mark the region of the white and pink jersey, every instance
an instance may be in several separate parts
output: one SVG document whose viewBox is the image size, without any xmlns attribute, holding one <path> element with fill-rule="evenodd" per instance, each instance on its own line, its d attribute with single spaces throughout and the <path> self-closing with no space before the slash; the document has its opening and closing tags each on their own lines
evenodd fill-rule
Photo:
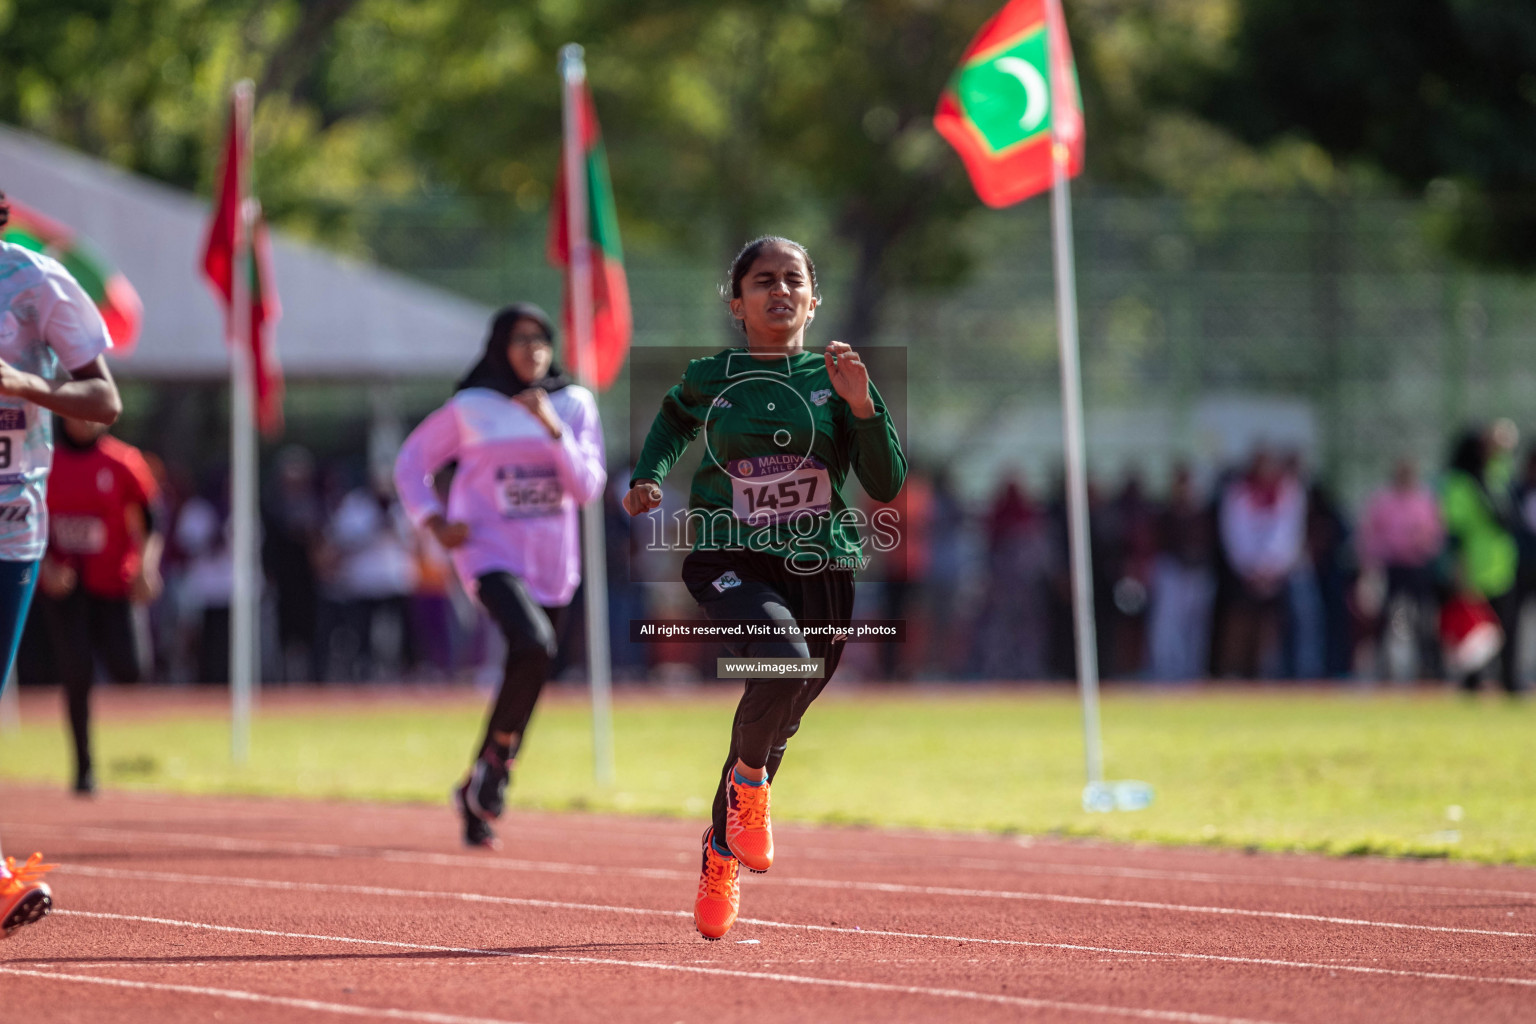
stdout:
<svg viewBox="0 0 1536 1024">
<path fill-rule="evenodd" d="M 469 540 L 449 554 L 466 591 L 475 594 L 479 575 L 502 570 L 522 578 L 533 598 L 547 607 L 568 604 L 580 581 L 581 567 L 578 508 L 602 493 L 606 478 L 602 431 L 594 399 L 587 389 L 571 384 L 551 393 L 548 398 L 567 430 L 555 441 L 532 412 L 497 391 L 478 387 L 460 391 L 413 430 L 402 446 L 395 465 L 395 486 L 408 516 L 419 528 L 433 513 L 469 525 Z M 458 463 L 444 510 L 432 486 L 432 475 L 454 460 Z"/>
<path fill-rule="evenodd" d="M 58 378 L 60 365 L 71 371 L 85 366 L 112 346 L 108 331 L 93 301 L 63 266 L 54 259 L 10 243 L 0 242 L 0 357 L 17 369 L 51 379 Z M 41 558 L 47 546 L 46 482 L 53 462 L 52 417 L 48 411 L 19 397 L 0 397 L 0 561 L 31 561 Z"/>
</svg>

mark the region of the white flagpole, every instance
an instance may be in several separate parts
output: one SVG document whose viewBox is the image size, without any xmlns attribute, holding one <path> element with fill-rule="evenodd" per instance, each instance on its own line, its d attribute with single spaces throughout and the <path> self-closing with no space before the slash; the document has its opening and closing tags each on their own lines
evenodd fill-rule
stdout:
<svg viewBox="0 0 1536 1024">
<path fill-rule="evenodd" d="M 1049 76 L 1051 80 L 1052 160 L 1052 227 L 1061 376 L 1069 542 L 1073 586 L 1076 656 L 1082 706 L 1087 784 L 1084 791 L 1085 808 L 1103 790 L 1103 763 L 1099 709 L 1099 680 L 1093 598 L 1084 424 L 1068 164 L 1070 156 L 1059 113 L 1066 96 L 1058 95 L 1076 86 L 1060 73 L 1060 65 L 1049 56 L 1059 40 L 1064 45 L 1066 34 L 1060 0 L 1046 0 Z M 1068 132 L 1075 136 L 1082 131 L 1078 113 L 1071 116 Z"/>
<path fill-rule="evenodd" d="M 560 72 L 563 84 L 563 163 L 569 255 L 573 338 L 582 384 L 594 392 L 592 252 L 589 241 L 585 159 L 581 134 L 582 117 L 581 102 L 586 73 L 583 48 L 570 43 L 561 49 Z M 609 646 L 604 501 L 601 495 L 583 507 L 583 554 L 587 656 L 593 719 L 594 778 L 600 786 L 611 786 L 615 779 L 611 698 L 611 663 Z"/>
<path fill-rule="evenodd" d="M 249 79 L 235 85 L 234 117 L 241 160 L 238 215 L 236 219 L 231 310 L 234 324 L 231 359 L 231 496 L 233 576 L 230 615 L 231 750 L 234 762 L 243 764 L 249 757 L 251 708 L 257 681 L 256 617 L 258 613 L 259 578 L 256 571 L 256 504 L 257 476 L 252 355 L 250 274 L 252 257 L 249 191 L 251 164 L 251 129 L 254 87 Z"/>
<path fill-rule="evenodd" d="M 1061 373 L 1070 555 L 1073 585 L 1076 650 L 1082 708 L 1088 787 L 1093 788 L 1104 781 L 1099 712 L 1099 683 L 1093 603 L 1085 447 L 1069 184 L 1066 174 L 1067 148 L 1058 141 L 1053 144 L 1052 218 L 1059 348 Z"/>
</svg>

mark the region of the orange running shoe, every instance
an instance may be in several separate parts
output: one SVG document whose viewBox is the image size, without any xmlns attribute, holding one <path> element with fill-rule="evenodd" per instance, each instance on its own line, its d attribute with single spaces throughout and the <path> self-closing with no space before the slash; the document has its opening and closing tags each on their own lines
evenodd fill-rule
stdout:
<svg viewBox="0 0 1536 1024">
<path fill-rule="evenodd" d="M 769 782 L 756 786 L 739 782 L 733 769 L 728 788 L 726 842 L 733 855 L 753 873 L 764 873 L 772 866 L 774 849 L 769 812 L 770 802 Z"/>
<path fill-rule="evenodd" d="M 37 922 L 52 909 L 52 895 L 50 887 L 41 880 L 41 876 L 56 866 L 42 863 L 42 854 L 34 853 L 25 864 L 18 866 L 13 858 L 5 858 L 4 872 L 0 874 L 0 937 L 6 937 L 22 926 Z"/>
<path fill-rule="evenodd" d="M 694 910 L 695 925 L 705 939 L 713 941 L 722 938 L 735 922 L 739 908 L 738 863 L 734 857 L 723 856 L 716 850 L 712 841 L 713 831 L 712 826 L 704 832 L 701 874 Z"/>
</svg>

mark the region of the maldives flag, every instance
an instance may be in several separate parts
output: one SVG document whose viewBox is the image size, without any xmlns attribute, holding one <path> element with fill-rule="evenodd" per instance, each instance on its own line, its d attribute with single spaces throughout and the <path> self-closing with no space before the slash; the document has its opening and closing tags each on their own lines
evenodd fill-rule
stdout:
<svg viewBox="0 0 1536 1024">
<path fill-rule="evenodd" d="M 77 235 L 68 227 L 11 198 L 9 223 L 0 232 L 0 237 L 7 242 L 48 255 L 59 261 L 95 303 L 107 327 L 113 343 L 112 354 L 116 357 L 127 357 L 133 352 L 140 334 L 143 308 L 139 295 L 126 277 L 101 256 L 88 241 Z"/>
<path fill-rule="evenodd" d="M 605 390 L 615 381 L 626 359 L 632 333 L 632 317 L 615 206 L 604 147 L 590 93 L 584 80 L 580 85 L 579 124 L 588 209 L 587 222 L 589 250 L 592 255 L 593 337 L 594 367 L 582 367 L 574 338 L 572 303 L 571 247 L 566 202 L 567 188 L 564 159 L 553 191 L 547 241 L 547 256 L 551 265 L 565 268 L 564 332 L 571 341 L 565 348 L 564 363 L 580 377 L 588 378 L 598 390 Z"/>
<path fill-rule="evenodd" d="M 250 236 L 241 240 L 249 249 L 249 330 L 257 423 L 264 434 L 274 434 L 281 430 L 283 386 L 281 371 L 272 345 L 272 328 L 282 314 L 275 287 L 268 233 L 258 202 L 251 198 Z M 232 112 L 217 192 L 217 203 L 204 250 L 202 270 L 226 311 L 226 334 L 229 344 L 237 344 L 238 336 L 233 286 L 240 207 L 246 192 L 241 176 L 249 166 L 248 154 L 243 152 L 242 139 Z"/>
<path fill-rule="evenodd" d="M 1054 145 L 1059 145 L 1067 177 L 1077 176 L 1083 166 L 1084 130 L 1075 70 L 1059 0 L 1012 0 L 976 34 L 940 99 L 934 121 L 936 129 L 958 150 L 980 199 L 992 207 L 1006 207 L 1052 187 Z"/>
</svg>

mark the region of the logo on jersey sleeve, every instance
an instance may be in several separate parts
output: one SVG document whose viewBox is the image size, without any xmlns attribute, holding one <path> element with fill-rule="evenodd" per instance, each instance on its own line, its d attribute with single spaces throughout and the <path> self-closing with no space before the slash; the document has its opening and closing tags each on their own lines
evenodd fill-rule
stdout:
<svg viewBox="0 0 1536 1024">
<path fill-rule="evenodd" d="M 728 571 L 713 581 L 712 586 L 719 592 L 723 593 L 728 589 L 740 586 L 742 582 L 734 571 Z"/>
</svg>

